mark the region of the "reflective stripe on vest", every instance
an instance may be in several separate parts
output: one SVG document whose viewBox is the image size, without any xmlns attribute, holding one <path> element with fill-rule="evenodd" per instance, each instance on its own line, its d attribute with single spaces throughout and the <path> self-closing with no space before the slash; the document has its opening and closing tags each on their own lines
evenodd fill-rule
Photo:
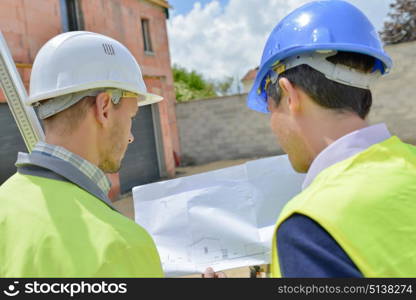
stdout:
<svg viewBox="0 0 416 300">
<path fill-rule="evenodd" d="M 383 142 L 375 145 L 350 158 L 328 168 L 319 174 L 308 188 L 289 202 L 283 210 L 277 222 L 272 247 L 272 277 L 281 277 L 276 242 L 276 232 L 280 225 L 293 214 L 302 214 L 312 219 L 319 224 L 332 236 L 348 255 L 365 277 L 416 277 L 416 147 L 403 143 L 395 136 Z"/>
</svg>

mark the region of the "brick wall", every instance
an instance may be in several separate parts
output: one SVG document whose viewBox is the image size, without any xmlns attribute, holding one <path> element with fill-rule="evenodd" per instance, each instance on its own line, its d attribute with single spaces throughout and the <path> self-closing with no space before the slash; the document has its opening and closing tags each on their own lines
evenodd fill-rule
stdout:
<svg viewBox="0 0 416 300">
<path fill-rule="evenodd" d="M 249 110 L 246 106 L 246 94 L 222 98 L 202 100 L 177 104 L 177 114 L 182 152 L 183 164 L 192 163 L 201 164 L 213 161 L 267 156 L 277 154 L 280 150 L 274 137 L 269 127 L 269 116 Z M 397 135 L 407 142 L 416 144 L 416 64 L 416 41 L 397 45 L 389 46 L 386 49 L 392 57 L 394 62 L 394 67 L 391 74 L 381 79 L 373 88 L 373 107 L 369 119 L 372 124 L 383 122 L 387 124 L 392 133 Z"/>
<path fill-rule="evenodd" d="M 53 36 L 57 35 L 61 32 L 60 9 L 59 0 L 44 0 L 40 1 L 20 0 L 2 0 L 0 4 L 0 28 L 7 42 L 16 63 L 21 64 L 18 70 L 27 89 L 29 88 L 30 70 L 30 66 L 34 59 L 36 54 L 42 45 Z M 0 88 L 0 102 L 5 102 L 5 98 Z"/>
</svg>

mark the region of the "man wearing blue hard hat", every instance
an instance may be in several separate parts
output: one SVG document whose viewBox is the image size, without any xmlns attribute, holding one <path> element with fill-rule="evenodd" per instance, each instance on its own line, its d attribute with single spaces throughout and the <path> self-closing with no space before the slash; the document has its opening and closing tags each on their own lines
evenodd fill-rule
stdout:
<svg viewBox="0 0 416 300">
<path fill-rule="evenodd" d="M 391 58 L 384 51 L 376 30 L 363 13 L 348 2 L 337 0 L 327 0 L 308 3 L 289 14 L 275 28 L 267 41 L 255 83 L 248 97 L 248 105 L 251 109 L 270 114 L 271 127 L 281 146 L 289 156 L 292 165 L 298 172 L 307 173 L 302 192 L 288 203 L 278 219 L 273 243 L 272 274 L 277 277 L 414 277 L 416 273 L 416 148 L 391 135 L 384 124 L 370 126 L 366 120 L 372 104 L 371 84 L 389 71 L 392 66 Z"/>
</svg>

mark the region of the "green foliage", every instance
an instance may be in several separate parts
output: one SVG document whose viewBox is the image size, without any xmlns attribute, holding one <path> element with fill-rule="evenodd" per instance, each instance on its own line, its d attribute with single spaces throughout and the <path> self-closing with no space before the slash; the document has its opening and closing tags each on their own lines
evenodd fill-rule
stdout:
<svg viewBox="0 0 416 300">
<path fill-rule="evenodd" d="M 387 44 L 395 44 L 403 42 L 416 40 L 416 0 L 397 0 L 389 6 L 393 9 L 389 14 L 390 20 L 384 23 L 384 27 L 380 34 L 383 40 Z"/>
<path fill-rule="evenodd" d="M 197 99 L 201 99 L 220 96 L 225 96 L 230 94 L 234 81 L 234 77 L 227 77 L 222 80 L 217 80 L 213 81 L 204 79 L 203 76 L 195 71 L 189 71 L 184 68 L 174 64 L 173 68 L 174 86 L 175 86 L 176 98 L 178 102 L 184 102 L 193 100 Z"/>
<path fill-rule="evenodd" d="M 184 102 L 196 99 L 208 98 L 217 96 L 215 89 L 214 84 L 204 79 L 203 76 L 194 71 L 189 72 L 184 68 L 174 64 L 173 68 L 174 86 L 175 86 L 176 98 L 178 102 Z"/>
</svg>

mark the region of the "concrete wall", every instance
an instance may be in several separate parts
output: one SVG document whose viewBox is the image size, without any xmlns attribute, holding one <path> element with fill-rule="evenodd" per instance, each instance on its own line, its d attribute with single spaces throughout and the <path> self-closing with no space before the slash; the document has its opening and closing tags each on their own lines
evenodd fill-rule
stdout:
<svg viewBox="0 0 416 300">
<path fill-rule="evenodd" d="M 388 46 L 386 49 L 393 59 L 394 65 L 391 74 L 381 79 L 374 87 L 374 97 L 373 108 L 370 117 L 371 123 L 385 122 L 392 133 L 398 135 L 402 140 L 416 145 L 416 42 L 409 42 L 396 45 Z"/>
<path fill-rule="evenodd" d="M 184 164 L 201 164 L 213 161 L 267 156 L 281 153 L 276 141 L 269 127 L 269 116 L 246 109 L 246 94 L 223 98 L 200 100 L 187 103 L 181 103 L 176 106 L 180 138 L 182 150 L 182 160 Z M 371 123 L 386 122 L 392 133 L 411 143 L 416 143 L 416 41 L 387 47 L 386 49 L 392 57 L 395 64 L 391 74 L 381 79 L 373 88 L 373 108 L 369 118 Z"/>
<path fill-rule="evenodd" d="M 246 106 L 246 94 L 214 99 L 201 100 L 177 104 L 176 108 L 182 153 L 182 164 L 201 164 L 214 161 L 254 157 L 260 157 L 272 155 L 280 153 L 275 137 L 272 134 L 269 127 L 269 116 L 249 110 Z"/>
</svg>

